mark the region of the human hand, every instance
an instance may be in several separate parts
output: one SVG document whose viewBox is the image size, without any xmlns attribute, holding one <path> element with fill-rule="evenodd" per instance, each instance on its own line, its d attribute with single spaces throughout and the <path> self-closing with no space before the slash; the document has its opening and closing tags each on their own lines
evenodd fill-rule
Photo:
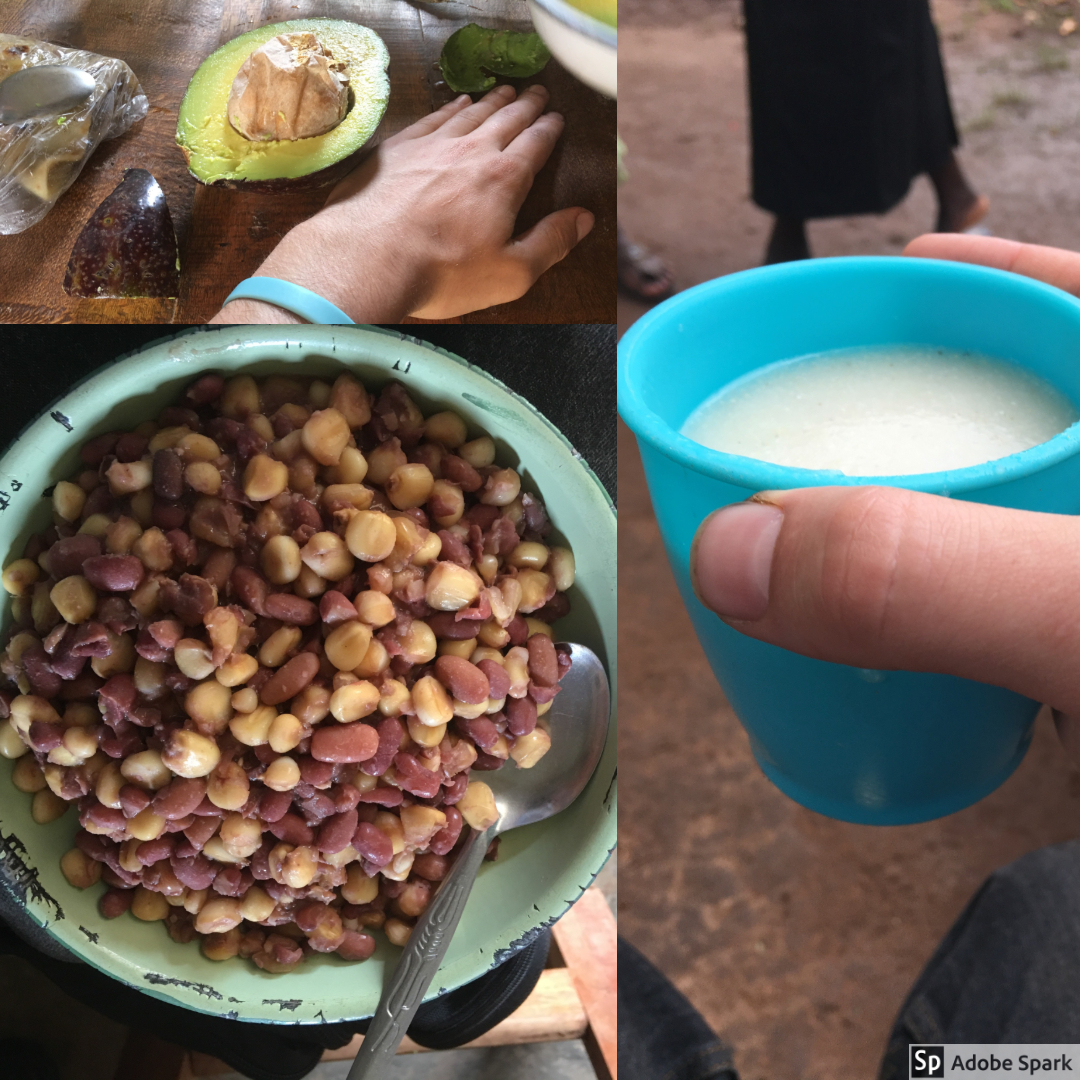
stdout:
<svg viewBox="0 0 1080 1080">
<path fill-rule="evenodd" d="M 542 114 L 549 93 L 538 85 L 517 96 L 511 86 L 497 87 L 474 104 L 466 94 L 383 142 L 333 190 L 323 210 L 290 231 L 259 268 L 258 275 L 283 278 L 311 289 L 337 305 L 356 321 L 397 321 L 409 314 L 428 319 L 447 318 L 520 298 L 546 269 L 563 258 L 593 228 L 594 215 L 579 206 L 554 212 L 518 236 L 513 235 L 516 216 L 538 172 L 549 157 L 563 129 L 563 118 L 557 113 Z M 233 301 L 212 322 L 297 321 L 280 310 L 257 302 Z"/>
<path fill-rule="evenodd" d="M 759 493 L 751 501 L 722 509 L 702 523 L 690 561 L 698 597 L 734 628 L 747 635 L 813 657 L 859 667 L 948 673 L 1008 688 L 1053 706 L 1061 740 L 1074 758 L 1080 760 L 1080 518 L 1018 511 L 885 487 L 828 487 Z M 1025 274 L 1080 295 L 1080 254 L 993 238 L 933 233 L 913 240 L 904 254 L 978 263 Z"/>
</svg>

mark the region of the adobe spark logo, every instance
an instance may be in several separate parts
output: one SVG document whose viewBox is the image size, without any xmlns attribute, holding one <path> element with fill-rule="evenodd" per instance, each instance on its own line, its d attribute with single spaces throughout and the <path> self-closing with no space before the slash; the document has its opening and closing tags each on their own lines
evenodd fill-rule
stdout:
<svg viewBox="0 0 1080 1080">
<path fill-rule="evenodd" d="M 911 1044 L 909 1048 L 909 1074 L 912 1079 L 920 1078 L 945 1078 L 944 1046 L 922 1045 Z"/>
</svg>

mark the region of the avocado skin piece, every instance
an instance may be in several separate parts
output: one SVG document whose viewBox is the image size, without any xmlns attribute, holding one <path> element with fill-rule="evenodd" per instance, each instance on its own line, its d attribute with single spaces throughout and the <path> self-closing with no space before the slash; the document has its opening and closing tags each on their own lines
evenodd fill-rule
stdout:
<svg viewBox="0 0 1080 1080">
<path fill-rule="evenodd" d="M 380 124 L 389 99 L 389 82 L 386 73 L 390 55 L 377 33 L 359 24 L 337 19 L 308 18 L 267 25 L 248 32 L 226 43 L 205 59 L 193 75 L 179 109 L 176 139 L 192 175 L 203 185 L 267 194 L 315 190 L 337 182 L 354 168 L 362 150 Z M 336 58 L 348 62 L 350 105 L 345 120 L 323 135 L 291 142 L 250 142 L 232 128 L 227 117 L 227 101 L 234 77 L 250 53 L 277 35 L 306 31 L 314 33 Z"/>
<path fill-rule="evenodd" d="M 146 169 L 127 169 L 121 182 L 93 213 L 75 241 L 63 285 L 67 295 L 88 298 L 176 298 L 179 291 L 179 259 L 176 235 L 163 191 L 154 177 Z"/>
<path fill-rule="evenodd" d="M 445 44 L 440 57 L 440 67 L 447 83 L 456 93 L 482 93 L 492 88 L 496 81 L 495 76 L 516 77 L 529 77 L 536 74 L 546 66 L 551 54 L 538 34 L 484 28 L 474 23 L 469 23 L 452 34 Z"/>
</svg>

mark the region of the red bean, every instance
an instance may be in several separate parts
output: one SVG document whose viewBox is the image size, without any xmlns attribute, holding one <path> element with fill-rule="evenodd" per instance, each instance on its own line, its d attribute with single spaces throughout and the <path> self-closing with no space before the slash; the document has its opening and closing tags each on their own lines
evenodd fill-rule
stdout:
<svg viewBox="0 0 1080 1080">
<path fill-rule="evenodd" d="M 239 565 L 231 573 L 230 581 L 233 590 L 243 605 L 248 608 L 257 615 L 265 616 L 265 604 L 269 591 L 269 583 L 256 571 L 249 566 Z"/>
<path fill-rule="evenodd" d="M 263 686 L 260 692 L 260 701 L 267 705 L 277 705 L 295 696 L 309 684 L 319 672 L 320 660 L 313 652 L 301 652 L 285 663 Z M 365 760 L 361 759 L 322 759 L 325 760 Z"/>
<path fill-rule="evenodd" d="M 184 835 L 196 851 L 201 851 L 206 842 L 216 833 L 220 823 L 219 819 L 214 816 L 202 816 L 196 818 L 195 822 L 188 828 L 184 830 Z"/>
<path fill-rule="evenodd" d="M 265 823 L 269 824 L 279 821 L 288 811 L 292 803 L 292 793 L 288 791 L 277 791 L 264 787 L 260 795 L 258 810 L 258 816 Z"/>
<path fill-rule="evenodd" d="M 185 633 L 183 625 L 178 619 L 165 619 L 150 623 L 147 628 L 149 634 L 164 650 L 172 650 Z"/>
<path fill-rule="evenodd" d="M 490 698 L 497 701 L 506 697 L 509 691 L 511 681 L 503 666 L 494 660 L 484 659 L 475 665 L 488 677 Z"/>
<path fill-rule="evenodd" d="M 34 720 L 30 725 L 27 735 L 27 739 L 32 749 L 39 752 L 46 753 L 60 746 L 62 742 L 63 725 Z"/>
<path fill-rule="evenodd" d="M 393 859 L 393 846 L 389 837 L 381 830 L 374 825 L 367 822 L 360 822 L 352 839 L 352 845 L 363 858 L 380 867 L 387 865 Z"/>
<path fill-rule="evenodd" d="M 558 685 L 550 686 L 540 686 L 531 680 L 528 682 L 528 697 L 538 705 L 544 704 L 554 699 L 561 689 Z"/>
<path fill-rule="evenodd" d="M 44 557 L 50 576 L 58 580 L 71 576 L 81 574 L 84 562 L 93 557 L 101 555 L 102 545 L 99 538 L 86 534 L 80 533 L 74 536 L 59 540 L 50 547 Z"/>
<path fill-rule="evenodd" d="M 442 797 L 443 808 L 455 805 L 463 796 L 468 785 L 469 774 L 467 770 L 459 773 L 443 788 Z"/>
<path fill-rule="evenodd" d="M 330 590 L 323 594 L 319 604 L 319 612 L 322 622 L 328 626 L 333 626 L 358 618 L 357 609 L 344 593 L 336 590 Z"/>
<path fill-rule="evenodd" d="M 345 930 L 341 941 L 336 948 L 337 954 L 347 961 L 362 961 L 368 959 L 374 953 L 376 945 L 375 940 L 371 935 L 359 931 Z"/>
<path fill-rule="evenodd" d="M 440 881 L 445 877 L 449 867 L 449 863 L 446 857 L 428 852 L 416 856 L 412 868 L 414 873 L 426 880 L 434 882 Z"/>
<path fill-rule="evenodd" d="M 518 699 L 507 698 L 505 708 L 509 733 L 515 736 L 527 735 L 535 729 L 537 721 L 537 712 L 536 703 L 528 697 Z"/>
<path fill-rule="evenodd" d="M 224 379 L 220 374 L 210 373 L 202 376 L 186 390 L 185 398 L 195 406 L 206 405 L 220 397 L 224 387 Z"/>
<path fill-rule="evenodd" d="M 335 811 L 334 800 L 320 790 L 316 790 L 304 795 L 296 800 L 303 812 L 304 817 L 308 824 L 313 826 L 333 815 Z"/>
<path fill-rule="evenodd" d="M 363 762 L 374 756 L 378 750 L 380 739 L 375 727 L 358 722 L 328 727 L 320 727 L 315 730 L 311 742 L 311 755 L 317 760 L 327 762 Z"/>
<path fill-rule="evenodd" d="M 358 815 L 356 810 L 352 809 L 332 816 L 324 820 L 319 830 L 316 846 L 321 852 L 333 854 L 341 851 L 348 847 L 358 826 Z"/>
<path fill-rule="evenodd" d="M 441 462 L 443 478 L 460 486 L 464 492 L 473 492 L 479 490 L 483 484 L 483 480 L 475 468 L 463 459 L 450 453 L 443 455 Z"/>
<path fill-rule="evenodd" d="M 142 582 L 144 575 L 144 568 L 142 563 L 136 556 L 108 554 L 95 556 L 85 560 L 82 569 L 83 576 L 96 588 L 104 591 L 123 592 L 134 590 Z"/>
<path fill-rule="evenodd" d="M 91 834 L 80 828 L 75 837 L 75 844 L 84 854 L 98 862 L 105 862 L 107 853 L 115 851 L 116 845 L 105 837 L 98 834 Z"/>
<path fill-rule="evenodd" d="M 469 719 L 457 716 L 454 721 L 456 729 L 482 749 L 490 749 L 498 743 L 499 732 L 492 720 L 485 716 Z"/>
<path fill-rule="evenodd" d="M 399 752 L 394 758 L 394 765 L 397 776 L 397 781 L 404 790 L 423 798 L 430 798 L 437 794 L 441 786 L 441 777 L 439 773 L 430 771 L 424 767 L 414 755 L 407 752 Z"/>
<path fill-rule="evenodd" d="M 476 636 L 477 628 L 473 621 L 468 619 L 456 620 L 454 612 L 437 612 L 425 619 L 437 638 L 452 640 L 467 640 Z"/>
<path fill-rule="evenodd" d="M 212 887 L 214 891 L 220 895 L 232 897 L 242 896 L 254 883 L 254 877 L 249 871 L 237 866 L 231 866 L 219 871 L 214 879 Z"/>
<path fill-rule="evenodd" d="M 123 831 L 125 827 L 125 819 L 121 810 L 106 806 L 95 799 L 87 811 L 85 811 L 87 818 L 96 825 L 111 832 L 116 831 Z"/>
<path fill-rule="evenodd" d="M 155 794 L 153 800 L 153 811 L 167 820 L 173 821 L 187 817 L 201 804 L 206 793 L 206 781 L 202 778 L 185 778 L 177 777 Z"/>
<path fill-rule="evenodd" d="M 477 503 L 468 509 L 461 520 L 461 524 L 468 526 L 475 525 L 480 529 L 481 533 L 486 532 L 500 515 L 499 508 L 489 504 Z"/>
<path fill-rule="evenodd" d="M 528 666 L 530 678 L 540 686 L 550 687 L 557 684 L 559 675 L 558 663 L 553 643 L 550 637 L 545 634 L 533 634 L 528 640 L 527 645 L 529 656 Z"/>
<path fill-rule="evenodd" d="M 318 621 L 319 611 L 315 604 L 291 593 L 272 593 L 267 596 L 264 606 L 265 616 L 295 625 L 311 625 Z"/>
<path fill-rule="evenodd" d="M 205 615 L 217 605 L 217 589 L 202 576 L 183 573 L 178 580 L 163 578 L 159 591 L 159 603 L 164 610 L 174 612 L 182 622 L 189 626 L 200 625 Z"/>
<path fill-rule="evenodd" d="M 109 890 L 101 896 L 98 904 L 101 915 L 107 919 L 115 919 L 130 909 L 134 893 L 129 889 L 114 889 Z"/>
<path fill-rule="evenodd" d="M 94 438 L 83 444 L 80 450 L 80 457 L 84 464 L 95 467 L 101 464 L 105 457 L 113 452 L 122 432 L 110 432 Z"/>
<path fill-rule="evenodd" d="M 183 494 L 184 488 L 183 472 L 184 466 L 179 454 L 175 449 L 164 448 L 155 452 L 152 465 L 153 488 L 156 495 L 165 500 L 172 502 L 179 500 Z"/>
<path fill-rule="evenodd" d="M 136 816 L 150 805 L 151 797 L 148 793 L 132 784 L 124 784 L 119 791 L 119 797 L 121 808 L 125 818 L 131 818 Z"/>
<path fill-rule="evenodd" d="M 146 451 L 148 444 L 148 438 L 130 431 L 121 435 L 115 444 L 114 452 L 118 460 L 123 463 L 129 463 L 139 460 Z"/>
<path fill-rule="evenodd" d="M 403 729 L 400 721 L 390 716 L 380 721 L 377 727 L 379 742 L 377 753 L 361 766 L 361 771 L 367 775 L 380 776 L 386 772 L 400 748 L 403 736 Z"/>
<path fill-rule="evenodd" d="M 268 830 L 281 841 L 295 846 L 311 844 L 314 840 L 315 834 L 312 828 L 306 824 L 300 816 L 292 812 L 284 814 L 277 822 L 268 823 Z"/>
<path fill-rule="evenodd" d="M 432 839 L 428 847 L 429 852 L 435 855 L 446 855 L 453 849 L 460 835 L 463 824 L 462 814 L 453 806 L 444 808 L 447 820 L 444 826 Z"/>
<path fill-rule="evenodd" d="M 152 524 L 165 532 L 181 528 L 187 519 L 187 508 L 180 502 L 168 502 L 161 499 L 155 499 L 152 507 L 151 516 Z"/>
<path fill-rule="evenodd" d="M 159 861 L 170 857 L 175 847 L 175 841 L 173 837 L 168 835 L 164 835 L 156 839 L 143 842 L 136 849 L 135 854 L 139 862 L 145 866 L 151 865 Z"/>
<path fill-rule="evenodd" d="M 203 563 L 203 576 L 217 588 L 220 595 L 224 595 L 227 586 L 237 563 L 236 554 L 231 548 L 213 548 Z"/>
<path fill-rule="evenodd" d="M 102 874 L 102 880 L 113 889 L 122 890 L 133 889 L 141 883 L 141 876 L 110 865 L 104 868 Z"/>
<path fill-rule="evenodd" d="M 338 766 L 332 762 L 319 761 L 308 755 L 304 755 L 297 758 L 302 781 L 316 788 L 325 788 L 330 786 L 338 770 Z"/>
<path fill-rule="evenodd" d="M 213 803 L 209 798 L 205 796 L 192 812 L 199 817 L 219 818 L 224 815 L 224 811 Z"/>
<path fill-rule="evenodd" d="M 360 792 L 352 783 L 335 785 L 330 794 L 334 804 L 335 812 L 340 813 L 355 809 L 360 797 Z"/>
<path fill-rule="evenodd" d="M 505 628 L 510 636 L 510 644 L 515 647 L 525 645 L 528 637 L 528 627 L 524 618 L 520 615 L 516 615 Z"/>
<path fill-rule="evenodd" d="M 166 534 L 173 556 L 175 565 L 182 567 L 192 566 L 198 563 L 198 545 L 192 537 L 181 529 L 170 529 Z"/>
<path fill-rule="evenodd" d="M 487 675 L 478 667 L 462 657 L 447 654 L 438 657 L 435 663 L 435 677 L 452 692 L 453 697 L 468 704 L 478 704 L 487 700 L 491 691 Z"/>
<path fill-rule="evenodd" d="M 213 882 L 219 870 L 219 865 L 201 854 L 188 858 L 174 854 L 169 861 L 176 878 L 185 886 L 196 891 L 209 888 Z"/>
</svg>

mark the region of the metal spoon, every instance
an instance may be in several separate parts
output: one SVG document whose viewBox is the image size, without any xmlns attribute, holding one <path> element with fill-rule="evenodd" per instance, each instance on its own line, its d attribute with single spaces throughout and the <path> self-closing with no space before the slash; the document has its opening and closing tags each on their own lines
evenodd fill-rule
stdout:
<svg viewBox="0 0 1080 1080">
<path fill-rule="evenodd" d="M 15 72 L 0 83 L 0 124 L 14 124 L 40 115 L 59 115 L 73 109 L 88 99 L 95 89 L 96 83 L 93 77 L 84 71 L 67 65 L 39 65 Z"/>
<path fill-rule="evenodd" d="M 562 689 L 547 714 L 552 742 L 551 750 L 529 771 L 508 765 L 499 770 L 482 774 L 494 793 L 499 820 L 482 833 L 471 830 L 449 874 L 415 927 L 384 992 L 346 1080 L 379 1080 L 388 1076 L 394 1056 L 446 952 L 490 842 L 500 834 L 518 826 L 543 820 L 565 809 L 579 795 L 594 772 L 606 742 L 610 704 L 608 681 L 598 657 L 585 646 L 572 644 L 572 667 L 561 682 Z"/>
</svg>

